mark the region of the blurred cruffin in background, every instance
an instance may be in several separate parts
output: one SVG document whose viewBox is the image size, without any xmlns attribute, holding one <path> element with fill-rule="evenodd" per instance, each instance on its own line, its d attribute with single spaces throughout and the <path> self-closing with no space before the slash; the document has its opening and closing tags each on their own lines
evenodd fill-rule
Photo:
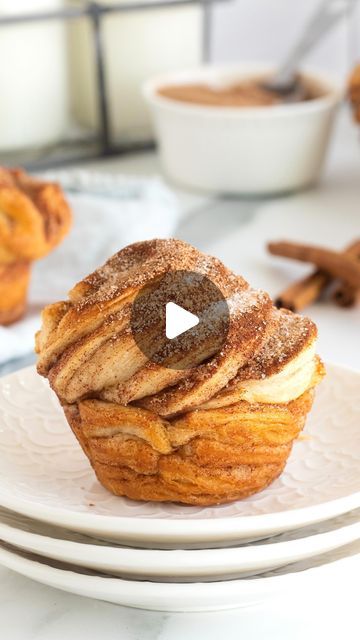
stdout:
<svg viewBox="0 0 360 640">
<path fill-rule="evenodd" d="M 350 77 L 349 81 L 349 85 L 348 92 L 353 111 L 354 119 L 360 123 L 360 63 L 354 69 Z"/>
<path fill-rule="evenodd" d="M 59 185 L 34 179 L 19 169 L 0 168 L 0 325 L 8 325 L 19 319 L 25 311 L 32 262 L 47 255 L 54 247 L 58 245 L 70 229 L 72 216 L 70 209 Z"/>
</svg>

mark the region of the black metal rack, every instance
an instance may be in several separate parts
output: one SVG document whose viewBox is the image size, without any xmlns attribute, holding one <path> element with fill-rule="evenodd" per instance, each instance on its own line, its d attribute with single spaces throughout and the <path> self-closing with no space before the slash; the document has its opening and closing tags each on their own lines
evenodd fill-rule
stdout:
<svg viewBox="0 0 360 640">
<path fill-rule="evenodd" d="M 7 152 L 1 154 L 0 161 L 5 164 L 15 164 L 20 163 L 31 169 L 58 166 L 131 152 L 153 148 L 154 144 L 152 140 L 145 140 L 141 142 L 123 143 L 112 142 L 110 131 L 109 110 L 109 104 L 106 86 L 106 68 L 102 27 L 102 18 L 110 14 L 115 14 L 154 10 L 191 5 L 201 5 L 203 14 L 203 26 L 202 57 L 204 62 L 209 62 L 212 22 L 212 4 L 218 0 L 148 0 L 150 1 L 128 2 L 109 5 L 96 2 L 85 2 L 77 7 L 70 7 L 59 10 L 4 16 L 0 16 L 0 29 L 19 24 L 37 23 L 56 20 L 65 22 L 85 17 L 91 21 L 92 28 L 99 114 L 98 132 L 96 136 L 76 141 L 65 140 L 53 145 L 39 149 L 35 149 L 22 152 Z"/>
</svg>

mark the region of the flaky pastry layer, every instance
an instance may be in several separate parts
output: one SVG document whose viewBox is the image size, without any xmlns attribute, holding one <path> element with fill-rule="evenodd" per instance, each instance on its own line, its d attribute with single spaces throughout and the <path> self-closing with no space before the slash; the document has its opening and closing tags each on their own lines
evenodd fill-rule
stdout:
<svg viewBox="0 0 360 640">
<path fill-rule="evenodd" d="M 58 244 L 69 231 L 71 223 L 71 212 L 59 185 L 38 180 L 28 175 L 20 169 L 9 169 L 0 167 L 0 264 L 10 264 L 20 261 L 32 261 L 44 256 Z"/>
<path fill-rule="evenodd" d="M 69 230 L 71 222 L 71 213 L 68 205 L 65 200 L 61 189 L 58 185 L 44 182 L 33 178 L 21 170 L 0 168 L 0 325 L 6 325 L 16 321 L 22 316 L 26 308 L 28 286 L 32 261 L 44 256 L 60 242 Z"/>
<path fill-rule="evenodd" d="M 85 400 L 76 405 L 63 407 L 70 425 L 89 459 L 100 482 L 114 494 L 138 500 L 171 501 L 202 505 L 218 504 L 246 497 L 266 487 L 282 472 L 294 442 L 302 429 L 313 398 L 313 394 L 311 389 L 294 401 L 278 405 L 242 402 L 229 407 L 192 411 L 170 421 L 141 408 L 125 407 L 112 403 L 95 400 Z"/>
</svg>

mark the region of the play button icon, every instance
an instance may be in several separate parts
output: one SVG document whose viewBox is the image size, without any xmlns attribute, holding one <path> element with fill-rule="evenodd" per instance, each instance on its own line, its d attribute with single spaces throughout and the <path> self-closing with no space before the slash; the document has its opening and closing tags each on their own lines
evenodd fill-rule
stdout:
<svg viewBox="0 0 360 640">
<path fill-rule="evenodd" d="M 177 369 L 186 369 L 194 367 L 210 358 L 222 349 L 228 334 L 230 313 L 227 302 L 219 288 L 206 276 L 197 272 L 182 270 L 173 270 L 154 280 L 140 290 L 132 303 L 131 310 L 131 331 L 136 344 L 149 361 L 168 368 Z"/>
<path fill-rule="evenodd" d="M 169 339 L 173 339 L 199 324 L 199 317 L 173 302 L 168 302 L 166 305 L 166 337 Z"/>
</svg>

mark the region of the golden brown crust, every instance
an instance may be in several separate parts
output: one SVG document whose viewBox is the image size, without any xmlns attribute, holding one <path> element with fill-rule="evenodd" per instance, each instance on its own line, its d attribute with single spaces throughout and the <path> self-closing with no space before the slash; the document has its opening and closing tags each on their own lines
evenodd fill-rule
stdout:
<svg viewBox="0 0 360 640">
<path fill-rule="evenodd" d="M 306 415 L 312 405 L 313 391 L 308 391 L 298 399 L 287 404 L 273 405 L 242 403 L 221 409 L 192 411 L 179 418 L 168 421 L 146 410 L 93 400 L 79 402 L 77 411 L 72 407 L 64 407 L 69 423 L 88 457 L 101 483 L 116 495 L 122 495 L 139 500 L 171 501 L 203 505 L 226 502 L 245 497 L 267 486 L 280 474 L 285 464 L 293 443 L 303 427 Z"/>
</svg>

